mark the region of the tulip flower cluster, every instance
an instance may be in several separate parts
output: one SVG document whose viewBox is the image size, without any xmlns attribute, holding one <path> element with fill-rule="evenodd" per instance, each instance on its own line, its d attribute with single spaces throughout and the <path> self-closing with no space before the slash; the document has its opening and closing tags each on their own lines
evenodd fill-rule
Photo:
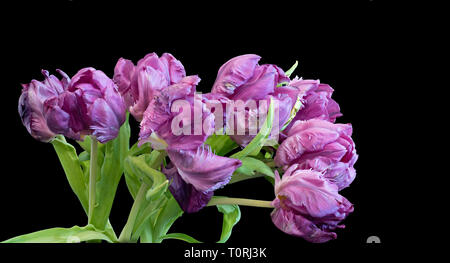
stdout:
<svg viewBox="0 0 450 263">
<path fill-rule="evenodd" d="M 353 210 L 353 205 L 338 192 L 352 184 L 356 174 L 354 167 L 357 158 L 351 125 L 335 123 L 337 118 L 342 116 L 338 103 L 332 99 L 333 88 L 316 80 L 307 80 L 291 76 L 298 63 L 286 71 L 273 64 L 259 64 L 261 57 L 251 54 L 239 56 L 231 59 L 220 68 L 210 92 L 203 95 L 196 91 L 201 79 L 195 75 L 187 75 L 183 64 L 172 55 L 150 53 L 135 64 L 130 60 L 122 58 L 116 64 L 112 78 L 93 68 L 83 68 L 71 78 L 59 69 L 60 79 L 43 69 L 44 80 L 24 84 L 19 101 L 19 114 L 30 135 L 39 141 L 51 143 L 55 149 L 72 190 L 77 196 L 88 218 L 86 227 L 48 229 L 12 238 L 4 242 L 75 242 L 104 240 L 108 242 L 161 242 L 165 239 L 179 239 L 188 242 L 200 242 L 184 233 L 168 233 L 172 224 L 184 213 L 195 213 L 208 206 L 216 206 L 219 212 L 224 214 L 224 226 L 219 242 L 227 242 L 233 227 L 240 219 L 240 206 L 253 206 L 272 209 L 270 215 L 275 226 L 285 233 L 316 243 L 326 242 L 338 236 L 333 230 L 344 227 L 341 223 Z M 265 201 L 213 195 L 216 190 L 233 183 L 263 177 L 274 186 L 274 200 Z M 117 187 L 122 175 L 134 200 L 127 223 L 118 237 L 108 219 Z M 130 113 L 140 124 L 139 140 L 130 146 Z M 83 150 L 79 152 L 66 138 L 74 140 Z"/>
</svg>

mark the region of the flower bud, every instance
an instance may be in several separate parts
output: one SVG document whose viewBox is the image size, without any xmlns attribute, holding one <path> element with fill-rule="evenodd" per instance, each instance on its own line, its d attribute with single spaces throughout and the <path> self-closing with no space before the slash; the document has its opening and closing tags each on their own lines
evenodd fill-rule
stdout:
<svg viewBox="0 0 450 263">
<path fill-rule="evenodd" d="M 114 73 L 114 81 L 119 87 L 119 91 L 125 99 L 127 107 L 136 120 L 141 121 L 144 113 L 150 103 L 159 92 L 169 86 L 179 82 L 186 74 L 183 65 L 169 53 L 165 53 L 160 57 L 155 53 L 150 53 L 140 60 L 135 67 L 131 61 L 122 58 L 117 62 Z"/>
<path fill-rule="evenodd" d="M 273 94 L 277 85 L 282 82 L 289 81 L 289 79 L 279 67 L 270 64 L 258 65 L 260 57 L 252 54 L 248 54 L 233 58 L 227 62 L 220 68 L 211 92 L 221 94 L 233 100 L 241 100 L 245 101 L 251 99 L 256 100 L 265 99 L 269 94 Z"/>
<path fill-rule="evenodd" d="M 275 192 L 276 198 L 272 203 L 275 208 L 271 215 L 273 223 L 281 230 L 288 234 L 301 237 L 310 242 L 318 243 L 322 243 L 336 238 L 338 236 L 332 230 L 346 227 L 338 224 L 345 219 L 349 213 L 353 212 L 353 205 L 345 198 L 338 194 L 338 187 L 324 179 L 319 172 L 311 170 L 299 170 L 296 164 L 288 168 L 281 180 L 276 170 L 275 185 Z"/>
<path fill-rule="evenodd" d="M 317 119 L 313 119 L 306 121 L 296 121 L 288 133 L 288 137 L 281 143 L 274 159 L 277 165 L 286 167 L 297 163 L 301 169 L 312 169 L 323 173 L 324 177 L 338 186 L 340 190 L 350 185 L 356 175 L 355 169 L 353 167 L 358 157 L 355 149 L 355 145 L 351 137 L 352 133 L 352 126 L 349 124 L 334 124 L 324 120 Z"/>
<path fill-rule="evenodd" d="M 215 121 L 214 116 L 205 106 L 204 100 L 195 98 L 195 87 L 201 79 L 196 76 L 189 76 L 184 78 L 176 84 L 170 86 L 160 92 L 152 101 L 145 112 L 144 117 L 141 123 L 141 128 L 139 136 L 140 145 L 149 141 L 154 149 L 162 149 L 191 150 L 196 149 L 204 143 L 209 135 L 213 134 Z"/>
<path fill-rule="evenodd" d="M 282 69 L 275 65 L 267 64 L 257 65 L 261 57 L 251 54 L 236 57 L 225 63 L 220 69 L 212 90 L 212 93 L 220 94 L 232 100 L 236 101 L 241 100 L 246 104 L 249 102 L 259 107 L 259 101 L 263 100 L 270 101 L 270 98 L 279 100 L 276 107 L 275 112 L 280 113 L 279 118 L 275 118 L 279 121 L 278 127 L 281 128 L 288 119 L 289 115 L 297 100 L 298 90 L 294 88 L 276 87 L 281 83 L 290 81 Z M 250 130 L 255 130 L 250 127 L 249 118 L 258 114 L 255 110 L 246 108 L 242 119 L 235 119 L 233 135 L 229 136 L 241 146 L 245 146 L 253 139 L 256 134 L 250 134 Z M 237 128 L 245 128 L 245 134 L 238 135 Z M 265 120 L 259 120 L 260 124 Z"/>
<path fill-rule="evenodd" d="M 119 92 L 117 87 L 112 80 L 107 77 L 102 71 L 91 68 L 86 68 L 79 71 L 72 79 L 66 91 L 55 98 L 46 101 L 45 105 L 48 118 L 54 128 L 57 132 L 73 139 L 80 140 L 85 135 L 94 135 L 102 144 L 115 138 L 118 134 L 120 128 L 126 119 L 124 101 Z"/>
<path fill-rule="evenodd" d="M 42 70 L 45 80 L 42 82 L 36 80 L 32 80 L 30 84 L 23 84 L 22 94 L 19 99 L 19 103 L 18 110 L 23 124 L 31 135 L 36 139 L 44 142 L 48 142 L 56 136 L 56 132 L 49 127 L 44 109 L 44 105 L 46 101 L 56 98 L 66 89 L 70 79 L 64 72 L 57 70 L 63 76 L 62 80 L 58 80 L 55 76 L 49 74 L 47 70 Z"/>
</svg>

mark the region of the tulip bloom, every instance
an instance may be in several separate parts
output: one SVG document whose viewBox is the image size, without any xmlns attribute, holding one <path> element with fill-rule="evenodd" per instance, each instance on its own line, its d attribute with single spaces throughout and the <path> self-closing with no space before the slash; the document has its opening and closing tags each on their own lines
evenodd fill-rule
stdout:
<svg viewBox="0 0 450 263">
<path fill-rule="evenodd" d="M 211 92 L 221 94 L 233 100 L 241 99 L 243 100 L 252 99 L 256 100 L 265 98 L 269 94 L 273 93 L 278 83 L 284 82 L 289 80 L 281 69 L 274 65 L 265 64 L 260 66 L 258 63 L 261 57 L 253 54 L 247 54 L 233 58 L 221 66 Z"/>
<path fill-rule="evenodd" d="M 338 194 L 338 187 L 324 179 L 319 172 L 311 170 L 299 170 L 296 164 L 288 168 L 281 180 L 276 170 L 275 185 L 275 193 L 276 197 L 272 204 L 275 208 L 271 215 L 272 221 L 279 229 L 288 234 L 301 237 L 310 242 L 321 243 L 336 239 L 337 235 L 332 230 L 346 227 L 338 224 L 345 219 L 349 213 L 353 212 L 353 205 L 345 198 Z"/>
<path fill-rule="evenodd" d="M 135 67 L 131 60 L 120 58 L 116 65 L 114 72 L 114 80 L 118 86 L 120 92 L 125 99 L 127 107 L 136 120 L 141 121 L 144 113 L 153 98 L 162 90 L 173 84 L 177 83 L 186 76 L 185 70 L 181 62 L 177 60 L 170 53 L 165 53 L 159 58 L 156 53 L 150 53 L 140 60 Z"/>
<path fill-rule="evenodd" d="M 173 166 L 163 170 L 168 180 L 172 182 L 169 189 L 183 210 L 190 213 L 198 211 L 206 205 L 213 195 L 213 191 L 227 184 L 231 178 L 233 172 L 242 165 L 240 160 L 214 155 L 207 146 L 202 146 L 194 150 L 169 150 L 168 153 Z"/>
<path fill-rule="evenodd" d="M 102 144 L 115 138 L 118 134 L 120 127 L 124 122 L 126 117 L 125 112 L 125 104 L 114 82 L 105 75 L 102 71 L 91 68 L 86 68 L 79 71 L 72 79 L 65 92 L 61 93 L 58 97 L 53 97 L 45 102 L 45 108 L 48 124 L 56 132 L 64 135 L 70 138 L 78 140 L 82 139 L 84 135 L 94 135 Z"/>
<path fill-rule="evenodd" d="M 297 96 L 301 95 L 297 89 L 292 87 L 277 87 L 278 84 L 290 81 L 282 69 L 275 65 L 266 64 L 262 65 L 257 65 L 261 57 L 251 54 L 236 57 L 225 63 L 220 69 L 212 89 L 212 93 L 220 94 L 234 101 L 240 100 L 246 103 L 251 100 L 258 105 L 260 100 L 270 101 L 270 97 L 279 100 L 276 107 L 275 112 L 279 113 L 279 118 L 276 118 L 279 123 L 278 127 L 282 127 L 289 118 L 291 111 L 297 100 Z M 240 145 L 245 146 L 251 141 L 256 134 L 250 134 L 249 120 L 250 116 L 257 114 L 251 109 L 245 109 L 245 118 L 237 120 L 233 127 L 241 127 L 245 129 L 245 134 L 241 135 L 236 133 L 230 137 Z"/>
<path fill-rule="evenodd" d="M 277 165 L 285 167 L 295 164 L 299 164 L 299 168 L 304 169 L 312 169 L 323 173 L 324 177 L 338 186 L 340 190 L 350 185 L 357 173 L 353 167 L 358 157 L 355 149 L 355 145 L 351 137 L 352 133 L 352 126 L 349 124 L 334 124 L 325 120 L 315 119 L 306 121 L 297 121 L 290 130 L 287 137 L 279 147 L 274 160 Z"/>
<path fill-rule="evenodd" d="M 189 76 L 184 78 L 176 84 L 170 86 L 160 92 L 152 101 L 145 112 L 144 117 L 141 123 L 141 128 L 139 136 L 140 145 L 149 141 L 154 149 L 195 150 L 205 142 L 208 136 L 213 134 L 215 121 L 214 116 L 205 106 L 206 106 L 202 100 L 196 100 L 195 93 L 195 87 L 201 79 L 196 76 Z"/>
<path fill-rule="evenodd" d="M 47 118 L 44 109 L 44 105 L 47 100 L 57 97 L 66 90 L 70 79 L 63 71 L 57 70 L 62 76 L 61 80 L 57 79 L 54 75 L 49 75 L 49 71 L 43 70 L 41 71 L 45 78 L 46 79 L 42 82 L 33 79 L 30 84 L 23 84 L 22 94 L 19 99 L 19 103 L 18 110 L 23 124 L 32 137 L 43 142 L 47 142 L 53 139 L 57 135 L 47 123 Z"/>
</svg>

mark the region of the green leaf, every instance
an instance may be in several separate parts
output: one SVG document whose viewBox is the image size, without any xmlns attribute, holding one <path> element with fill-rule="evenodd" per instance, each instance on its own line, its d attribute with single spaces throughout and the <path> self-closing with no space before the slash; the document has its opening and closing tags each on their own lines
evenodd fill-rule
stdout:
<svg viewBox="0 0 450 263">
<path fill-rule="evenodd" d="M 151 167 L 150 168 L 149 159 L 150 157 L 145 154 L 136 157 L 132 156 L 128 156 L 125 161 L 126 162 L 127 170 L 136 177 L 144 182 L 149 186 L 162 184 L 166 179 L 165 175 L 161 172 Z"/>
<path fill-rule="evenodd" d="M 210 136 L 209 136 L 206 141 L 205 143 L 209 145 L 215 154 L 221 156 L 225 156 L 226 154 L 239 147 L 239 145 L 235 142 L 227 135 L 218 135 L 214 134 Z"/>
<path fill-rule="evenodd" d="M 139 212 L 133 222 L 126 222 L 132 226 L 131 237 L 131 241 L 137 241 L 142 233 L 145 241 L 154 241 L 153 232 L 154 221 L 149 220 L 156 214 L 160 214 L 168 201 L 167 192 L 169 182 L 163 173 L 151 167 L 159 167 L 165 157 L 166 153 L 162 151 L 153 151 L 149 154 L 142 154 L 138 156 L 127 156 L 125 163 L 125 171 L 128 187 L 135 200 L 139 205 Z M 144 196 L 138 192 L 142 184 L 149 185 Z M 124 236 L 129 234 L 127 231 Z"/>
<path fill-rule="evenodd" d="M 167 155 L 167 154 L 164 150 L 158 151 L 154 150 L 156 151 L 152 151 L 150 154 L 146 154 L 144 155 L 145 161 L 148 165 L 150 167 L 159 171 L 163 162 L 163 161 Z"/>
<path fill-rule="evenodd" d="M 292 67 L 288 70 L 285 72 L 285 75 L 288 77 L 290 77 L 293 72 L 294 72 L 298 65 L 298 61 L 296 61 Z"/>
<path fill-rule="evenodd" d="M 203 243 L 186 234 L 180 233 L 171 233 L 164 236 L 163 239 L 176 239 L 184 241 L 190 243 Z"/>
<path fill-rule="evenodd" d="M 157 213 L 159 213 L 164 206 L 167 202 L 167 199 L 164 195 L 162 198 L 152 201 L 148 201 L 144 202 L 145 205 L 141 208 L 139 214 L 136 219 L 134 223 L 132 234 L 132 240 L 136 242 L 139 238 L 147 223 L 151 216 Z"/>
<path fill-rule="evenodd" d="M 274 186 L 275 184 L 275 178 L 273 177 L 269 177 L 267 176 L 264 178 Z"/>
<path fill-rule="evenodd" d="M 274 110 L 273 99 L 271 98 L 267 116 L 265 121 L 260 130 L 258 133 L 246 147 L 240 151 L 230 156 L 230 158 L 234 158 L 242 160 L 245 157 L 249 155 L 257 155 L 263 146 L 271 132 L 273 123 L 274 114 Z"/>
<path fill-rule="evenodd" d="M 129 191 L 134 200 L 135 199 L 140 186 L 142 182 L 139 179 L 128 167 L 128 163 L 125 163 L 125 168 L 124 172 L 126 184 Z"/>
<path fill-rule="evenodd" d="M 141 184 L 141 180 L 147 180 L 148 185 L 153 185 L 153 180 L 151 177 L 147 179 L 144 179 L 140 177 L 147 177 L 146 173 L 139 175 L 139 170 L 134 171 L 138 167 L 134 167 L 134 162 L 143 162 L 143 165 L 148 166 L 153 169 L 160 169 L 162 161 L 165 158 L 166 154 L 164 151 L 152 151 L 151 153 L 147 153 L 136 156 L 130 155 L 126 158 L 124 166 L 125 181 L 130 192 L 134 199 L 136 195 Z M 161 180 L 163 180 L 162 175 L 164 174 L 160 174 Z M 133 160 L 132 158 L 138 158 Z"/>
<path fill-rule="evenodd" d="M 91 140 L 90 136 L 85 136 L 83 140 L 84 141 L 77 141 L 77 143 L 81 146 L 83 150 L 89 153 L 90 153 L 91 147 Z"/>
<path fill-rule="evenodd" d="M 148 222 L 146 222 L 144 226 L 139 239 L 141 243 L 153 243 L 153 224 L 152 226 L 153 219 L 152 221 L 153 216 L 154 215 L 152 215 Z"/>
<path fill-rule="evenodd" d="M 153 184 L 152 188 L 147 191 L 146 195 L 146 199 L 149 201 L 154 201 L 158 199 L 166 192 L 168 188 L 169 182 L 170 181 L 166 180 L 164 182 L 156 186 L 154 185 Z"/>
<path fill-rule="evenodd" d="M 218 210 L 222 213 L 223 213 L 223 222 L 222 231 L 220 239 L 217 243 L 224 243 L 230 238 L 232 231 L 233 227 L 238 223 L 241 217 L 241 213 L 238 205 L 217 205 Z"/>
<path fill-rule="evenodd" d="M 78 158 L 75 148 L 69 143 L 65 139 L 63 135 L 59 135 L 52 141 L 52 145 L 53 145 L 65 173 L 68 181 L 71 188 L 78 198 L 83 208 L 87 213 L 88 209 L 88 195 L 87 188 L 83 171 L 80 165 L 81 164 Z"/>
<path fill-rule="evenodd" d="M 38 231 L 33 233 L 27 234 L 12 238 L 0 243 L 77 243 L 85 241 L 94 240 L 104 240 L 110 243 L 115 242 L 114 238 L 112 239 L 105 234 L 105 232 L 99 231 L 92 225 L 88 225 L 84 227 L 75 226 L 71 228 L 54 228 Z"/>
<path fill-rule="evenodd" d="M 78 157 L 80 162 L 89 161 L 90 159 L 90 154 L 86 151 L 84 151 L 80 153 Z"/>
<path fill-rule="evenodd" d="M 130 131 L 129 120 L 129 115 L 127 112 L 127 117 L 125 122 L 120 129 L 118 136 L 115 139 L 108 142 L 104 145 L 104 156 L 96 186 L 96 205 L 94 208 L 93 214 L 91 222 L 97 229 L 105 229 L 111 209 L 119 181 L 123 173 L 124 167 L 124 162 L 125 158 L 128 154 L 129 148 Z M 100 151 L 98 155 L 103 155 Z M 101 160 L 101 156 L 99 156 L 99 160 Z"/>
<path fill-rule="evenodd" d="M 164 235 L 165 236 L 170 228 L 177 219 L 182 216 L 183 212 L 179 205 L 173 196 L 168 192 L 169 197 L 165 205 L 160 212 L 157 217 L 154 217 L 152 231 L 153 229 L 153 242 L 161 242 Z"/>
<path fill-rule="evenodd" d="M 132 195 L 133 199 L 135 199 L 139 189 L 142 182 L 136 174 L 131 166 L 129 161 L 127 160 L 126 159 L 124 166 L 124 172 L 126 184 L 131 195 Z"/>
<path fill-rule="evenodd" d="M 242 164 L 234 173 L 229 183 L 233 183 L 248 179 L 255 178 L 263 176 L 267 176 L 273 178 L 274 178 L 274 174 L 272 170 L 267 164 L 260 160 L 250 157 L 246 157 L 241 160 Z"/>
<path fill-rule="evenodd" d="M 139 155 L 148 153 L 152 152 L 152 150 L 150 144 L 151 143 L 147 143 L 143 144 L 140 148 L 138 145 L 139 142 L 136 142 L 130 149 L 128 154 L 132 156 L 137 156 Z"/>
</svg>

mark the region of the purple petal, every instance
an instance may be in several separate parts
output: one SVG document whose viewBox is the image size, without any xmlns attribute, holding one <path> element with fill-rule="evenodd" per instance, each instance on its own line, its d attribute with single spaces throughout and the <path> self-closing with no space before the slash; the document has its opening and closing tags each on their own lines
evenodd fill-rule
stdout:
<svg viewBox="0 0 450 263">
<path fill-rule="evenodd" d="M 67 91 L 59 97 L 59 104 L 62 110 L 70 114 L 69 129 L 76 134 L 84 135 L 85 134 L 94 134 L 100 142 L 104 143 L 115 138 L 121 126 L 125 120 L 125 104 L 121 96 L 117 87 L 112 80 L 105 75 L 102 71 L 91 68 L 86 68 L 79 71 L 72 79 Z"/>
<path fill-rule="evenodd" d="M 288 134 L 289 135 L 278 148 L 275 158 L 275 163 L 280 166 L 284 166 L 297 163 L 301 169 L 312 169 L 322 173 L 325 178 L 337 185 L 340 190 L 348 186 L 354 180 L 356 173 L 353 167 L 358 157 L 353 140 L 351 139 L 352 127 L 350 124 L 336 124 L 323 120 L 317 119 L 313 119 L 308 121 L 297 121 L 292 127 Z"/>
<path fill-rule="evenodd" d="M 234 171 L 241 166 L 241 160 L 214 155 L 209 148 L 204 147 L 200 147 L 196 150 L 187 151 L 181 150 L 177 151 L 169 149 L 168 154 L 172 162 L 178 169 L 180 175 L 186 183 L 192 184 L 195 189 L 202 192 L 208 192 L 213 191 L 229 182 Z"/>
<path fill-rule="evenodd" d="M 184 67 L 181 62 L 169 53 L 165 53 L 161 56 L 160 60 L 165 66 L 168 70 L 170 78 L 170 85 L 177 83 L 186 76 L 186 73 Z"/>
<path fill-rule="evenodd" d="M 210 200 L 213 195 L 213 191 L 205 193 L 197 190 L 191 185 L 185 182 L 179 174 L 176 166 L 169 169 L 163 168 L 163 172 L 171 183 L 170 182 L 169 190 L 172 194 L 184 212 L 193 213 L 198 211 L 205 206 Z"/>
<path fill-rule="evenodd" d="M 230 98 L 237 100 L 241 100 L 245 101 L 249 99 L 258 100 L 264 99 L 268 95 L 273 93 L 275 88 L 277 84 L 278 77 L 276 68 L 271 65 L 263 65 L 255 68 L 254 74 L 246 83 L 242 85 L 237 87 L 234 93 Z"/>
<path fill-rule="evenodd" d="M 291 172 L 293 174 L 286 177 L 284 176 L 280 183 L 274 187 L 276 196 L 283 196 L 287 198 L 284 202 L 293 209 L 301 213 L 309 215 L 313 217 L 322 217 L 326 215 L 335 213 L 338 209 L 337 200 L 342 202 L 342 197 L 338 195 L 338 188 L 321 177 L 321 173 L 310 170 L 298 170 Z"/>
<path fill-rule="evenodd" d="M 330 231 L 338 228 L 343 228 L 343 225 L 339 225 L 341 221 L 345 219 L 349 213 L 353 212 L 353 205 L 345 198 L 338 194 L 338 187 L 334 184 L 323 178 L 321 173 L 313 170 L 300 170 L 296 164 L 288 169 L 281 180 L 276 173 L 275 193 L 277 197 L 272 203 L 276 209 L 272 213 L 272 219 L 274 224 L 283 231 L 289 234 L 302 237 L 308 241 L 321 243 L 336 238 L 336 234 Z"/>
<path fill-rule="evenodd" d="M 105 100 L 98 98 L 93 104 L 90 109 L 91 126 L 89 128 L 93 130 L 93 134 L 102 144 L 117 137 L 121 124 L 117 118 L 116 114 L 114 112 Z"/>
<path fill-rule="evenodd" d="M 50 141 L 57 133 L 55 127 L 51 127 L 47 122 L 45 106 L 46 102 L 50 100 L 53 100 L 58 97 L 61 92 L 62 94 L 67 86 L 66 82 L 68 78 L 63 71 L 59 71 L 63 76 L 63 81 L 61 81 L 54 76 L 49 74 L 47 70 L 41 70 L 45 78 L 43 82 L 40 82 L 36 80 L 32 80 L 30 84 L 23 85 L 22 93 L 19 100 L 18 110 L 23 123 L 29 133 L 36 139 L 46 142 Z"/>
<path fill-rule="evenodd" d="M 58 98 L 54 98 L 46 101 L 44 106 L 47 123 L 53 129 L 55 133 L 62 134 L 67 134 L 69 131 L 70 123 L 69 125 L 70 119 L 70 115 L 59 107 L 58 102 Z"/>
<path fill-rule="evenodd" d="M 211 92 L 214 93 L 218 93 L 223 95 L 228 96 L 234 93 L 234 89 L 240 86 L 245 83 L 253 76 L 255 68 L 257 65 L 261 57 L 257 55 L 250 54 L 244 55 L 233 58 L 221 66 Z"/>
<path fill-rule="evenodd" d="M 321 84 L 317 81 L 309 80 L 295 80 L 289 84 L 302 90 L 305 95 L 303 102 L 304 106 L 297 114 L 294 120 L 300 120 L 321 119 L 326 120 L 331 122 L 335 122 L 336 118 L 342 116 L 339 106 L 331 97 L 333 92 L 333 90 L 329 85 L 325 84 Z"/>
<path fill-rule="evenodd" d="M 151 67 L 146 67 L 137 72 L 138 76 L 138 81 L 137 92 L 139 93 L 134 95 L 135 100 L 135 104 L 130 108 L 130 113 L 137 119 L 135 120 L 141 121 L 143 117 L 145 111 L 152 100 L 156 93 L 167 87 L 168 83 L 166 77 L 160 72 Z"/>
<path fill-rule="evenodd" d="M 125 102 L 128 109 L 132 104 L 132 100 L 130 88 L 131 88 L 131 82 L 134 74 L 135 68 L 134 64 L 129 60 L 122 58 L 120 58 L 117 63 L 114 69 L 114 75 L 113 79 L 118 87 L 120 94 L 124 97 Z"/>
<path fill-rule="evenodd" d="M 202 111 L 202 118 L 201 129 L 202 133 L 198 135 L 194 133 L 195 125 L 191 125 L 190 129 L 190 134 L 174 134 L 172 128 L 172 121 L 177 115 L 182 113 L 187 115 L 192 120 L 194 120 L 194 108 L 193 103 L 194 99 L 195 87 L 200 80 L 197 76 L 189 76 L 184 78 L 178 83 L 170 86 L 163 90 L 154 98 L 145 112 L 142 120 L 139 140 L 141 145 L 146 142 L 151 142 L 154 147 L 159 147 L 155 144 L 161 145 L 163 139 L 162 145 L 166 145 L 170 149 L 197 149 L 214 131 L 214 116 L 208 111 Z M 185 101 L 188 105 L 190 109 L 184 109 L 180 112 L 172 112 L 171 106 L 178 99 Z M 185 110 L 190 110 L 190 112 L 182 112 Z M 192 124 L 190 121 L 186 124 Z M 207 126 L 207 129 L 202 129 Z"/>
<path fill-rule="evenodd" d="M 45 142 L 47 142 L 57 135 L 48 128 L 47 122 L 42 113 L 43 107 L 41 103 L 37 100 L 35 95 L 30 96 L 31 91 L 29 91 L 28 86 L 24 84 L 24 88 L 21 95 L 19 99 L 18 111 L 23 123 L 27 130 L 35 139 Z"/>
<path fill-rule="evenodd" d="M 325 145 L 334 141 L 339 138 L 339 133 L 335 132 L 335 131 L 322 128 L 316 128 L 312 129 L 309 129 L 298 133 L 285 139 L 278 149 L 275 159 L 276 163 L 281 166 L 285 165 L 290 164 L 295 160 L 299 158 L 307 151 L 319 151 L 323 149 Z"/>
<path fill-rule="evenodd" d="M 316 243 L 323 243 L 337 238 L 337 234 L 333 232 L 328 232 L 322 230 L 312 222 L 305 217 L 300 214 L 297 214 L 292 211 L 287 210 L 280 208 L 276 208 L 271 214 L 272 222 L 282 231 L 288 234 L 295 236 L 301 237 L 309 242 Z"/>
</svg>

